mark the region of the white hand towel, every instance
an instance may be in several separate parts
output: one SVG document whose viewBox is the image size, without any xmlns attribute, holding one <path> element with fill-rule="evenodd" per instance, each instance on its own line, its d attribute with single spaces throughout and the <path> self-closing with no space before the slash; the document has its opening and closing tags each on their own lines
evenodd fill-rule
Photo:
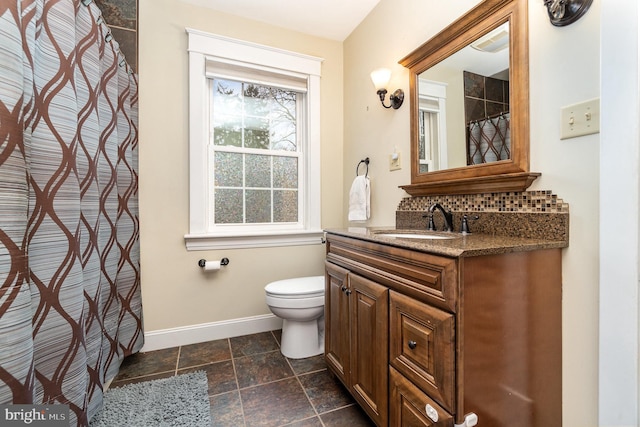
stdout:
<svg viewBox="0 0 640 427">
<path fill-rule="evenodd" d="M 348 221 L 365 221 L 369 219 L 370 215 L 370 181 L 367 176 L 361 175 L 363 176 L 357 176 L 353 182 L 349 195 L 349 206 Z"/>
</svg>

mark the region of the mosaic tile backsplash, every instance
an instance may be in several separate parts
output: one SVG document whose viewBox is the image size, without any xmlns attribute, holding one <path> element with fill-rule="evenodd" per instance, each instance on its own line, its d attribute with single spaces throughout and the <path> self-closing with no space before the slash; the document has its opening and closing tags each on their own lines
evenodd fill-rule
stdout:
<svg viewBox="0 0 640 427">
<path fill-rule="evenodd" d="M 569 206 L 550 191 L 528 191 L 522 192 L 488 193 L 464 195 L 449 195 L 410 197 L 403 198 L 396 210 L 403 211 L 425 211 L 434 203 L 439 203 L 454 212 L 472 211 L 487 212 L 569 212 Z"/>
<path fill-rule="evenodd" d="M 137 35 L 138 23 L 138 0 L 95 0 L 96 5 L 100 8 L 104 20 L 109 27 L 115 39 L 118 43 L 121 51 L 125 56 L 127 61 L 135 73 L 138 73 L 137 55 L 138 51 L 138 39 Z"/>
<path fill-rule="evenodd" d="M 426 213 L 432 204 L 439 203 L 453 214 L 454 231 L 459 232 L 463 216 L 468 215 L 471 232 L 527 238 L 557 240 L 569 242 L 569 205 L 550 191 L 528 191 L 524 192 L 489 193 L 465 195 L 450 195 L 411 197 L 403 198 L 396 211 L 396 229 L 425 229 L 427 224 Z M 434 219 L 437 229 L 441 230 L 443 226 L 442 217 L 439 213 L 434 213 Z"/>
</svg>

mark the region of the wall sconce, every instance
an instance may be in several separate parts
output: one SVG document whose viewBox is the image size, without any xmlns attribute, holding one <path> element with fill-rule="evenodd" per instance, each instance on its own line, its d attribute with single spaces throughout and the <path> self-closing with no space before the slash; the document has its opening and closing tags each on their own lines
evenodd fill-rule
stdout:
<svg viewBox="0 0 640 427">
<path fill-rule="evenodd" d="M 404 92 L 399 88 L 390 95 L 390 105 L 388 106 L 384 104 L 385 97 L 387 93 L 387 89 L 386 88 L 389 83 L 391 75 L 391 70 L 384 68 L 380 68 L 371 72 L 371 78 L 381 102 L 384 108 L 389 108 L 398 109 L 402 105 L 404 98 Z"/>
<path fill-rule="evenodd" d="M 555 26 L 566 26 L 576 21 L 583 16 L 592 4 L 592 0 L 543 0 L 544 4 L 547 8 L 551 24 Z"/>
</svg>

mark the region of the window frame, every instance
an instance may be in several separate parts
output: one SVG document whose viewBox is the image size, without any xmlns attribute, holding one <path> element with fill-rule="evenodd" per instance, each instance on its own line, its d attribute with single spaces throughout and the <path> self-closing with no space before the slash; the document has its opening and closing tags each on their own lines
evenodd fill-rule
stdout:
<svg viewBox="0 0 640 427">
<path fill-rule="evenodd" d="M 187 250 L 199 250 L 320 244 L 323 235 L 320 218 L 320 96 L 321 58 L 239 40 L 187 28 L 189 60 L 189 231 L 184 237 Z M 211 232 L 209 207 L 210 181 L 208 172 L 209 152 L 209 103 L 207 66 L 207 62 L 231 62 L 239 63 L 248 68 L 278 70 L 284 75 L 292 73 L 306 76 L 307 86 L 305 109 L 307 114 L 303 152 L 304 164 L 300 181 L 304 195 L 299 208 L 303 211 L 301 225 L 293 227 L 284 227 L 276 225 L 221 227 Z"/>
<path fill-rule="evenodd" d="M 420 164 L 426 164 L 430 167 L 436 167 L 428 170 L 429 172 L 446 169 L 448 168 L 448 154 L 446 145 L 447 137 L 446 116 L 447 106 L 446 108 L 447 90 L 448 83 L 437 82 L 424 79 L 419 79 L 419 94 L 420 92 L 418 112 L 421 116 L 424 112 L 437 115 L 435 119 L 431 121 L 436 125 L 437 141 L 437 147 L 433 147 L 432 141 L 430 142 L 432 146 L 430 150 L 431 154 L 431 159 L 425 159 L 424 163 L 419 159 Z M 427 106 L 430 101 L 437 104 L 439 106 Z M 425 139 L 426 144 L 426 134 Z"/>
</svg>

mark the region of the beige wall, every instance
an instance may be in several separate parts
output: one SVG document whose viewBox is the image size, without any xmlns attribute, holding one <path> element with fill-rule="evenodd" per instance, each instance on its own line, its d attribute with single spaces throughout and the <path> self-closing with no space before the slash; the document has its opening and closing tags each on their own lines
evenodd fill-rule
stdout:
<svg viewBox="0 0 640 427">
<path fill-rule="evenodd" d="M 268 314 L 263 288 L 269 281 L 298 276 L 323 274 L 324 245 L 279 248 L 214 251 L 186 251 L 183 236 L 188 233 L 188 137 L 187 27 L 324 58 L 322 69 L 321 113 L 322 153 L 322 227 L 342 226 L 342 174 L 343 128 L 342 91 L 343 58 L 342 43 L 316 38 L 221 14 L 174 0 L 140 0 L 139 44 L 140 104 L 140 200 L 142 288 L 145 332 Z M 224 256 L 230 259 L 230 265 L 218 272 L 203 274 L 197 266 L 199 258 L 218 259 Z"/>
<path fill-rule="evenodd" d="M 570 204 L 570 247 L 564 251 L 563 264 L 563 389 L 565 427 L 594 425 L 597 418 L 598 376 L 599 282 L 599 150 L 600 134 L 567 140 L 559 140 L 561 107 L 600 96 L 600 2 L 594 2 L 587 15 L 569 27 L 557 28 L 550 25 L 545 10 L 539 10 L 537 2 L 530 2 L 530 51 L 531 95 L 530 99 L 531 127 L 531 169 L 543 174 L 533 187 L 537 189 L 551 189 Z M 568 45 L 575 45 L 575 49 L 564 49 Z"/>
<path fill-rule="evenodd" d="M 348 192 L 355 173 L 355 166 L 360 159 L 370 156 L 371 198 L 371 218 L 367 223 L 373 225 L 395 225 L 395 210 L 401 198 L 407 195 L 398 186 L 410 183 L 409 154 L 409 97 L 399 110 L 382 108 L 369 76 L 372 70 L 379 67 L 386 67 L 392 69 L 390 91 L 400 88 L 409 93 L 408 70 L 398 64 L 399 60 L 436 33 L 458 16 L 476 4 L 479 0 L 467 0 L 451 2 L 432 0 L 419 1 L 411 0 L 382 0 L 357 29 L 344 42 L 344 88 L 345 92 L 344 117 L 345 128 L 344 167 L 345 176 L 343 202 L 347 206 Z M 395 149 L 402 153 L 402 170 L 389 172 L 389 156 Z"/>
<path fill-rule="evenodd" d="M 599 97 L 599 25 L 599 2 L 595 2 L 585 17 L 568 27 L 556 28 L 550 24 L 542 2 L 529 1 L 530 60 L 531 170 L 543 173 L 530 189 L 551 190 L 570 204 L 571 216 L 570 247 L 563 252 L 563 390 L 565 427 L 582 427 L 597 424 L 598 333 L 598 238 L 599 134 L 563 141 L 559 139 L 560 107 Z M 370 173 L 372 180 L 372 214 L 368 225 L 393 225 L 396 206 L 405 193 L 396 187 L 410 182 L 409 158 L 409 109 L 407 105 L 396 111 L 386 110 L 380 106 L 368 75 L 371 70 L 382 65 L 393 70 L 391 89 L 408 89 L 408 73 L 396 62 L 449 23 L 454 17 L 477 4 L 477 0 L 446 2 L 435 0 L 383 0 L 344 43 L 345 95 L 344 199 L 345 203 L 354 167 L 358 160 L 367 156 L 371 158 Z M 403 170 L 389 172 L 387 158 L 395 147 L 402 152 L 404 159 Z"/>
</svg>

